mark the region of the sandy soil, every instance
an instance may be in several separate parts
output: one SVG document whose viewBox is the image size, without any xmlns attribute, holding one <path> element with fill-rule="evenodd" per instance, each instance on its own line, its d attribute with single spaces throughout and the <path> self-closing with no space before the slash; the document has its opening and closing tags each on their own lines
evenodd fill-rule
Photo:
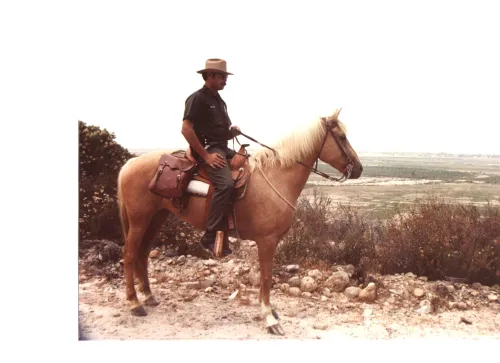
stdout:
<svg viewBox="0 0 500 363">
<path fill-rule="evenodd" d="M 466 310 L 444 309 L 435 313 L 418 313 L 419 300 L 410 294 L 402 293 L 401 286 L 408 286 L 407 279 L 404 275 L 385 277 L 385 288 L 374 303 L 368 303 L 350 300 L 342 293 L 333 293 L 327 298 L 315 293 L 308 297 L 292 297 L 284 293 L 278 288 L 273 288 L 271 300 L 280 317 L 280 322 L 286 334 L 282 337 L 268 334 L 260 314 L 257 287 L 246 287 L 235 299 L 228 299 L 242 280 L 248 284 L 248 279 L 234 278 L 231 284 L 222 283 L 235 266 L 244 266 L 247 262 L 227 259 L 216 266 L 217 282 L 210 288 L 193 289 L 182 286 L 182 280 L 191 280 L 182 271 L 191 273 L 194 267 L 167 265 L 168 258 L 152 263 L 152 289 L 161 305 L 154 307 L 146 307 L 147 317 L 136 317 L 129 314 L 122 277 L 109 280 L 98 276 L 91 277 L 82 275 L 79 287 L 79 315 L 81 338 L 92 340 L 108 339 L 129 340 L 145 339 L 152 340 L 185 339 L 228 339 L 237 340 L 362 338 L 375 339 L 392 339 L 425 338 L 500 339 L 500 302 L 487 300 L 487 295 L 498 294 L 497 288 L 482 287 L 476 292 L 470 285 L 456 286 L 457 291 L 467 292 L 469 305 Z M 419 281 L 416 277 L 411 279 L 426 291 L 432 291 L 434 283 Z M 166 280 L 174 280 L 159 282 L 161 275 Z M 463 322 L 462 318 L 466 319 L 470 324 Z"/>
</svg>

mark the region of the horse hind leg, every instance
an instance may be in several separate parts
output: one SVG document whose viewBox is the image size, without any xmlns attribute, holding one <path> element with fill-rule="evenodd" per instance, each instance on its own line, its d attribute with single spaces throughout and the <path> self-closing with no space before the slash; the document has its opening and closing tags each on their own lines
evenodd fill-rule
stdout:
<svg viewBox="0 0 500 363">
<path fill-rule="evenodd" d="M 127 235 L 125 246 L 123 250 L 124 270 L 126 285 L 126 298 L 131 305 L 131 311 L 132 315 L 141 316 L 147 315 L 146 311 L 138 299 L 134 285 L 134 271 L 138 257 L 141 244 L 146 229 L 143 225 L 131 222 Z"/>
<path fill-rule="evenodd" d="M 144 234 L 139 251 L 138 258 L 135 263 L 135 273 L 139 281 L 138 288 L 146 297 L 144 304 L 148 306 L 157 306 L 159 303 L 154 296 L 151 290 L 148 275 L 148 262 L 151 249 L 154 242 L 159 233 L 161 227 L 164 223 L 170 213 L 168 210 L 161 210 L 156 213 L 152 219 L 148 228 Z"/>
</svg>

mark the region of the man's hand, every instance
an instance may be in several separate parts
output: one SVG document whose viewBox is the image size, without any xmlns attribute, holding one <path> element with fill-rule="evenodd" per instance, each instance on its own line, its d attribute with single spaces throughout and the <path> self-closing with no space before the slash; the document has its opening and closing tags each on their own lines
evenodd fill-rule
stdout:
<svg viewBox="0 0 500 363">
<path fill-rule="evenodd" d="M 223 167 L 226 165 L 226 161 L 224 157 L 217 153 L 210 153 L 205 157 L 204 161 L 205 159 L 206 164 L 213 168 L 218 169 Z"/>
<path fill-rule="evenodd" d="M 230 127 L 231 137 L 233 137 L 237 136 L 241 134 L 241 131 L 239 127 L 235 125 L 233 125 Z"/>
</svg>

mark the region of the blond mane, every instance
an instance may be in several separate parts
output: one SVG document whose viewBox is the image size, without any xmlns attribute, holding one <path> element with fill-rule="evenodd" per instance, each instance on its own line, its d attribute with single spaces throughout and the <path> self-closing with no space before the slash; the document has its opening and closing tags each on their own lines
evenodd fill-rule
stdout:
<svg viewBox="0 0 500 363">
<path fill-rule="evenodd" d="M 253 172 L 257 166 L 263 168 L 268 167 L 277 167 L 278 165 L 283 168 L 291 166 L 298 160 L 302 160 L 308 157 L 319 148 L 319 143 L 321 143 L 325 135 L 325 128 L 321 118 L 318 118 L 313 121 L 303 126 L 287 135 L 271 147 L 276 151 L 276 155 L 270 150 L 266 148 L 259 151 L 254 155 L 249 158 L 250 169 Z M 335 119 L 343 132 L 346 133 L 346 126 L 334 115 L 326 117 L 327 122 Z"/>
</svg>

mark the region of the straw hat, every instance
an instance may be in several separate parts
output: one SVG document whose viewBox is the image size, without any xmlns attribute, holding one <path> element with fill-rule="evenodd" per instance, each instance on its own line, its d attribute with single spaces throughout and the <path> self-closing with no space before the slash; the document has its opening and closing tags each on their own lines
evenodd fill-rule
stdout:
<svg viewBox="0 0 500 363">
<path fill-rule="evenodd" d="M 197 71 L 197 73 L 202 73 L 210 71 L 216 71 L 224 73 L 230 75 L 234 75 L 231 73 L 227 72 L 226 67 L 226 61 L 221 59 L 213 58 L 211 59 L 207 59 L 205 64 L 205 68 L 201 70 Z"/>
</svg>

